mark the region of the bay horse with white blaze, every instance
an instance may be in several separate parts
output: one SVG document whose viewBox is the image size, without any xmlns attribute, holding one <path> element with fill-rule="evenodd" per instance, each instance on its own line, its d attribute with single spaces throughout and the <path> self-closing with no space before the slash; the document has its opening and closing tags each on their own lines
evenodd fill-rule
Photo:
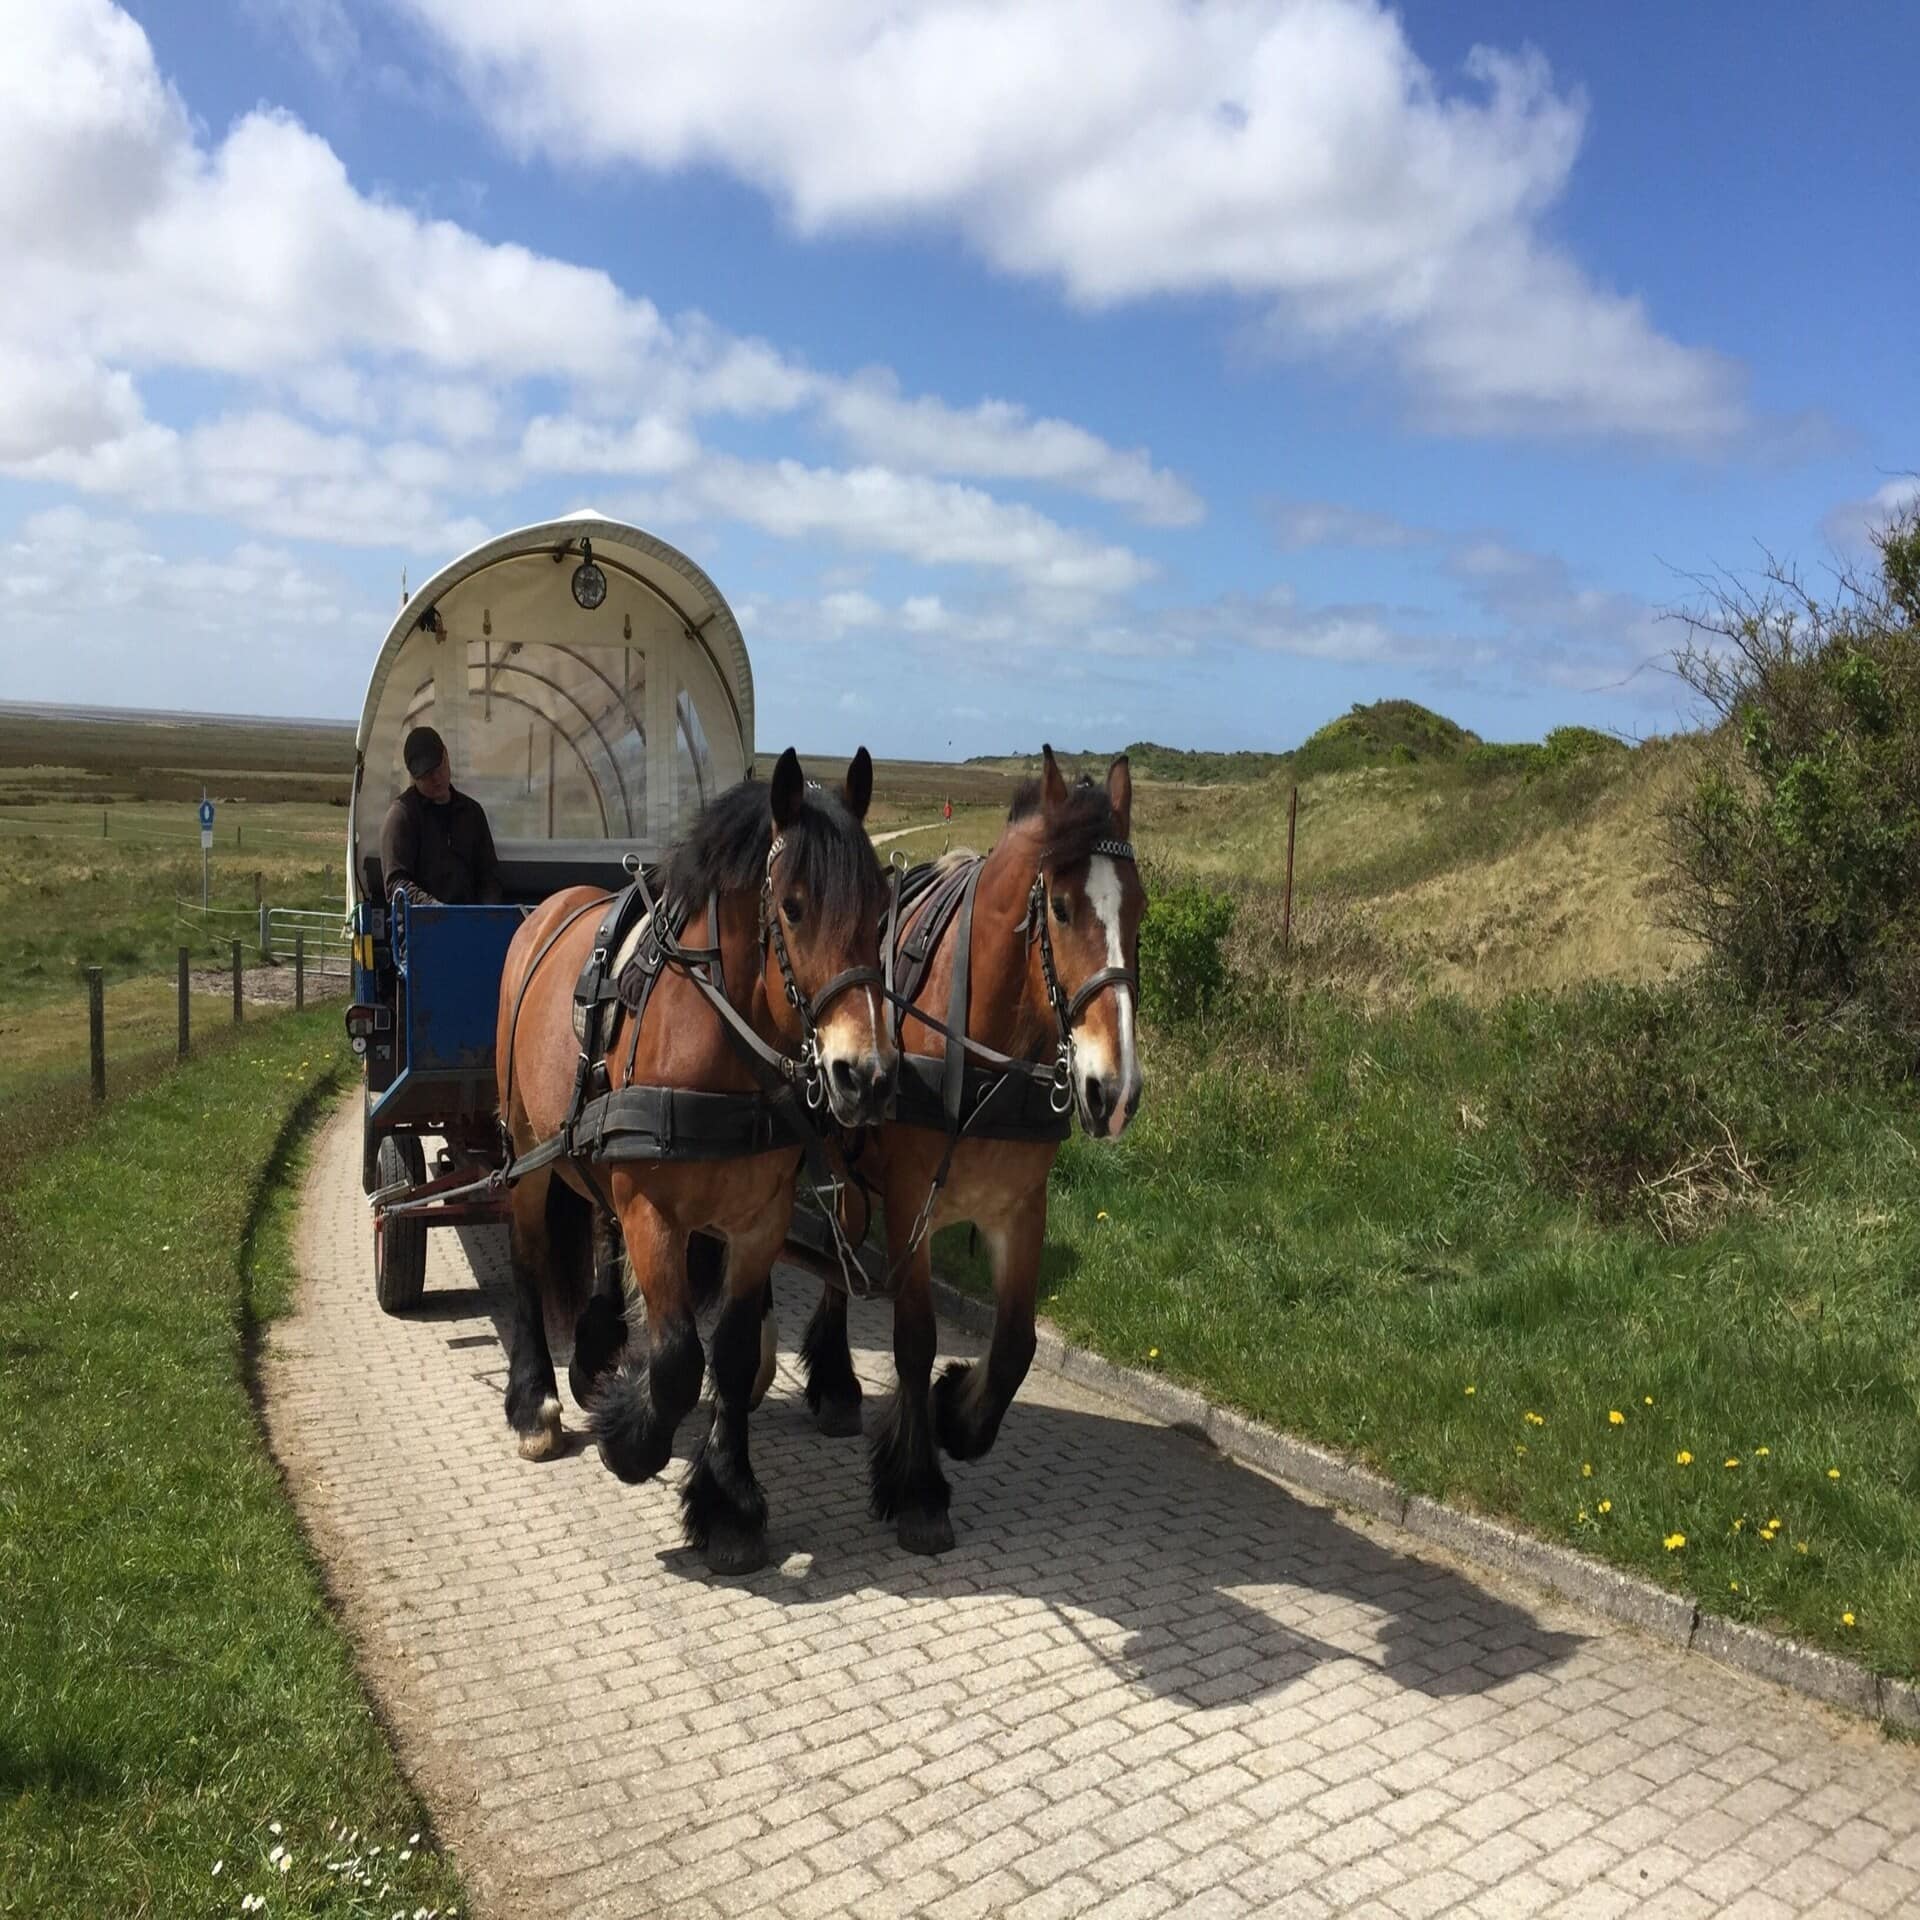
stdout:
<svg viewBox="0 0 1920 1920">
<path fill-rule="evenodd" d="M 1017 1121 L 999 1131 L 1028 1137 L 972 1137 L 970 1119 L 947 1125 L 892 1120 L 860 1137 L 852 1163 L 860 1185 L 877 1193 L 884 1210 L 888 1283 L 899 1286 L 893 1309 L 897 1393 L 871 1447 L 872 1508 L 877 1518 L 893 1518 L 902 1547 L 931 1554 L 953 1545 L 949 1489 L 935 1446 L 964 1461 L 987 1453 L 1035 1352 L 1035 1301 L 1047 1212 L 1047 1185 L 1069 1103 L 1092 1139 L 1117 1140 L 1135 1115 L 1143 1088 L 1136 1041 L 1138 931 L 1147 901 L 1130 845 L 1131 781 L 1127 757 L 1114 760 L 1104 785 L 1067 783 L 1050 748 L 1043 749 L 1043 777 L 1018 793 L 998 842 L 986 857 L 955 855 L 940 863 L 957 889 L 963 864 L 972 867 L 970 909 L 949 919 L 897 1028 L 902 1057 L 901 1115 L 908 1113 L 911 1081 L 937 1082 L 930 1063 L 941 1060 L 960 1107 L 956 1027 L 966 1038 L 968 1059 L 989 1061 L 981 1095 L 1015 1078 L 993 1068 L 1024 1067 L 1040 1098 L 1041 1127 Z M 937 1334 L 931 1294 L 931 1233 L 958 1220 L 975 1222 L 992 1256 L 995 1328 L 985 1363 L 954 1362 L 932 1383 Z M 861 1389 L 850 1362 L 846 1292 L 828 1285 L 803 1338 L 807 1398 L 822 1432 L 859 1433 Z M 933 899 L 927 894 L 890 930 L 897 961 Z M 867 1225 L 862 1195 L 850 1186 L 842 1207 L 849 1238 L 860 1239 Z M 1044 1135 L 1048 1088 L 1061 1125 Z"/>
<path fill-rule="evenodd" d="M 576 1301 L 596 1207 L 611 1211 L 646 1313 L 644 1358 L 615 1365 L 627 1340 L 618 1258 L 602 1262 L 575 1336 L 575 1394 L 590 1403 L 603 1458 L 626 1481 L 645 1480 L 665 1468 L 678 1424 L 697 1404 L 705 1371 L 688 1270 L 689 1237 L 715 1235 L 725 1244 L 724 1298 L 712 1341 L 713 1421 L 681 1490 L 686 1534 L 716 1572 L 747 1572 L 765 1560 L 766 1501 L 748 1460 L 748 1415 L 773 1378 L 769 1272 L 787 1236 L 802 1148 L 784 1140 L 768 1149 L 702 1159 L 558 1158 L 512 1186 L 511 1251 L 516 1304 L 510 1325 L 506 1418 L 527 1458 L 549 1457 L 561 1439 L 561 1416 L 542 1304 Z M 763 1049 L 757 1059 L 683 962 L 661 965 L 636 1034 L 618 1011 L 604 1051 L 610 1102 L 623 1089 L 661 1088 L 752 1097 L 767 1090 L 767 1060 L 812 1074 L 811 1091 L 843 1126 L 875 1121 L 892 1095 L 896 1057 L 877 970 L 885 888 L 865 827 L 873 765 L 862 747 L 836 796 L 809 786 L 792 748 L 782 754 L 769 785 L 746 780 L 715 799 L 670 862 L 659 898 L 685 910 L 688 932 L 706 921 L 705 951 L 686 948 Z M 518 931 L 504 964 L 497 1049 L 502 1119 L 517 1159 L 573 1124 L 582 1051 L 574 1023 L 573 989 L 594 949 L 600 891 L 574 887 L 543 902 Z"/>
</svg>

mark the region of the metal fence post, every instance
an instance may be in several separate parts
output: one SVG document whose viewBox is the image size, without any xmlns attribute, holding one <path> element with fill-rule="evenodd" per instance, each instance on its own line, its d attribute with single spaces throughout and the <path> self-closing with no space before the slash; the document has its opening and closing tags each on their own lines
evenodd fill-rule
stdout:
<svg viewBox="0 0 1920 1920">
<path fill-rule="evenodd" d="M 242 942 L 235 938 L 231 943 L 233 1020 L 237 1024 L 243 1020 L 242 1001 Z"/>
<path fill-rule="evenodd" d="M 189 989 L 190 948 L 183 946 L 178 949 L 178 1027 L 177 1050 L 179 1059 L 187 1059 L 190 1049 L 190 1012 Z"/>
<path fill-rule="evenodd" d="M 304 1009 L 305 986 L 304 932 L 296 929 L 294 949 L 295 994 L 294 1003 L 296 1011 Z"/>
<path fill-rule="evenodd" d="M 1298 789 L 1296 784 L 1290 791 L 1285 889 L 1283 911 L 1283 952 L 1289 950 L 1293 891 L 1294 860 Z"/>
<path fill-rule="evenodd" d="M 89 1037 L 92 1099 L 97 1102 L 104 1101 L 106 1094 L 103 973 L 99 966 L 87 967 Z"/>
</svg>

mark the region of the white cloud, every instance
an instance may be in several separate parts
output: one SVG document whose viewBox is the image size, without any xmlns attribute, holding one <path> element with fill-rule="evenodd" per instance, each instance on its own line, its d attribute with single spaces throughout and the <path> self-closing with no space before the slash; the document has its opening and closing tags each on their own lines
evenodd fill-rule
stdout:
<svg viewBox="0 0 1920 1920">
<path fill-rule="evenodd" d="M 71 699 L 82 689 L 135 704 L 268 712 L 348 712 L 358 697 L 357 680 L 387 618 L 346 581 L 266 544 L 243 542 L 216 556 L 168 553 L 136 524 L 64 506 L 31 515 L 0 542 L 0 614 L 10 644 L 0 649 L 0 696 L 33 699 Z"/>
<path fill-rule="evenodd" d="M 522 442 L 522 456 L 527 467 L 534 471 L 652 475 L 671 473 L 691 465 L 700 451 L 694 436 L 676 421 L 645 415 L 619 431 L 571 417 L 538 416 L 527 425 Z"/>
<path fill-rule="evenodd" d="M 1123 546 L 1105 544 L 1059 524 L 1031 507 L 1002 501 L 976 488 L 878 467 L 839 469 L 811 467 L 794 460 L 764 462 L 711 454 L 678 479 L 672 492 L 647 501 L 645 510 L 664 520 L 710 515 L 737 520 L 784 538 L 828 537 L 855 549 L 898 554 L 925 565 L 955 565 L 1002 570 L 1031 587 L 1094 595 L 1120 594 L 1152 577 L 1150 564 Z"/>
<path fill-rule="evenodd" d="M 1886 527 L 1900 514 L 1920 505 L 1920 476 L 1906 475 L 1886 481 L 1870 495 L 1835 506 L 1821 521 L 1822 532 L 1842 553 L 1857 554 L 1867 549 L 1875 532 Z"/>
<path fill-rule="evenodd" d="M 1322 548 L 1395 549 L 1423 544 L 1432 538 L 1431 534 L 1386 515 L 1322 501 L 1285 501 L 1274 503 L 1269 510 L 1279 547 L 1290 552 Z"/>
<path fill-rule="evenodd" d="M 877 374 L 831 386 L 821 397 L 822 416 L 863 456 L 905 470 L 984 479 L 1007 479 L 1047 484 L 1121 505 L 1147 524 L 1176 527 L 1194 524 L 1204 516 L 1203 502 L 1182 479 L 1154 466 L 1144 450 L 1119 451 L 1085 429 L 1061 419 L 1032 418 L 1023 406 L 991 398 L 963 410 L 928 396 L 905 398 L 891 375 Z"/>
<path fill-rule="evenodd" d="M 1380 0 L 947 0 L 835 0 L 783 10 L 740 0 L 652 8 L 640 33 L 624 0 L 584 0 L 557 34 L 547 0 L 402 0 L 454 54 L 474 107 L 516 148 L 585 163 L 722 169 L 765 190 L 801 231 L 947 224 L 997 268 L 1053 280 L 1093 306 L 1166 294 L 1225 293 L 1262 304 L 1284 342 L 1383 348 L 1402 369 L 1420 415 L 1439 428 L 1617 433 L 1690 446 L 1718 442 L 1746 423 L 1736 372 L 1716 355 L 1666 339 L 1637 302 L 1599 287 L 1543 231 L 1544 216 L 1563 192 L 1585 132 L 1585 100 L 1555 87 L 1544 59 L 1476 50 L 1457 86 L 1426 68 Z"/>
</svg>

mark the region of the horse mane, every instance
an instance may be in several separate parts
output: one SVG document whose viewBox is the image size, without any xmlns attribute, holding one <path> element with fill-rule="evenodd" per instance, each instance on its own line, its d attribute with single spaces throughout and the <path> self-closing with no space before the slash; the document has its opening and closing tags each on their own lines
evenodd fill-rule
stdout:
<svg viewBox="0 0 1920 1920">
<path fill-rule="evenodd" d="M 838 795 L 810 783 L 804 790 L 799 813 L 784 831 L 791 873 L 807 893 L 816 911 L 834 921 L 857 921 L 882 907 L 885 889 L 880 864 L 865 831 Z M 688 837 L 672 854 L 665 885 L 666 895 L 697 909 L 719 894 L 758 890 L 763 881 L 773 832 L 768 783 L 748 778 L 720 793 L 701 813 Z"/>
<path fill-rule="evenodd" d="M 1050 817 L 1044 813 L 1042 783 L 1038 778 L 1025 781 L 1015 790 L 1008 816 L 1010 825 L 1038 815 L 1042 818 L 1041 866 L 1055 872 L 1091 859 L 1100 840 L 1119 838 L 1118 823 L 1105 788 L 1084 775 L 1068 787 L 1065 803 Z"/>
</svg>

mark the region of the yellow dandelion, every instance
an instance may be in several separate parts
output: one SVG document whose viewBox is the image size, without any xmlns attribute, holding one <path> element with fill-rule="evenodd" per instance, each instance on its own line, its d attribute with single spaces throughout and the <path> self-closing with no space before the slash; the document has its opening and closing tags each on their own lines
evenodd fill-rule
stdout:
<svg viewBox="0 0 1920 1920">
<path fill-rule="evenodd" d="M 1795 1543 L 1795 1551 L 1802 1556 L 1808 1554 L 1809 1549 L 1808 1544 L 1804 1539 Z"/>
<path fill-rule="evenodd" d="M 1737 1469 L 1740 1464 L 1738 1456 L 1728 1456 L 1723 1463 L 1724 1467 L 1728 1469 Z"/>
<path fill-rule="evenodd" d="M 1612 1509 L 1612 1503 L 1610 1499 L 1599 1501 L 1597 1511 L 1603 1515 L 1610 1513 Z"/>
<path fill-rule="evenodd" d="M 1544 1426 L 1545 1422 L 1544 1417 L 1530 1410 L 1524 1413 L 1523 1417 L 1526 1423 L 1538 1427 Z"/>
<path fill-rule="evenodd" d="M 1096 1214 L 1096 1220 L 1104 1222 L 1109 1220 L 1110 1216 L 1106 1210 L 1099 1210 Z"/>
<path fill-rule="evenodd" d="M 1739 1584 L 1737 1580 L 1731 1580 L 1729 1584 L 1731 1592 L 1739 1593 Z"/>
<path fill-rule="evenodd" d="M 1771 1544 L 1776 1536 L 1772 1530 L 1766 1529 L 1762 1529 L 1759 1533 L 1758 1537 L 1766 1544 Z"/>
<path fill-rule="evenodd" d="M 1592 1478 L 1593 1469 L 1590 1462 L 1583 1462 L 1582 1469 L 1582 1478 Z"/>
<path fill-rule="evenodd" d="M 1692 1465 L 1693 1456 L 1689 1450 L 1682 1449 L 1676 1453 L 1676 1463 L 1682 1467 Z"/>
<path fill-rule="evenodd" d="M 1476 1385 L 1469 1384 L 1464 1387 L 1464 1394 L 1469 1397 L 1473 1396 L 1477 1391 Z"/>
<path fill-rule="evenodd" d="M 1157 1346 L 1149 1349 L 1147 1357 L 1151 1360 L 1159 1358 L 1160 1351 Z"/>
<path fill-rule="evenodd" d="M 1782 1526 L 1782 1521 L 1777 1517 L 1773 1517 L 1768 1520 L 1767 1525 L 1768 1529 L 1777 1532 Z"/>
<path fill-rule="evenodd" d="M 1828 1479 L 1835 1482 L 1839 1481 L 1841 1477 L 1839 1468 L 1829 1468 L 1827 1475 Z"/>
<path fill-rule="evenodd" d="M 1515 1449 L 1516 1456 L 1525 1456 L 1528 1451 L 1527 1447 L 1523 1444 L 1516 1444 Z"/>
<path fill-rule="evenodd" d="M 1683 1532 L 1675 1532 L 1665 1536 L 1664 1543 L 1665 1549 L 1670 1552 L 1676 1551 L 1684 1548 L 1687 1543 L 1687 1539 Z"/>
<path fill-rule="evenodd" d="M 1855 1614 L 1851 1611 L 1846 1611 L 1841 1616 L 1842 1624 L 1849 1628 L 1854 1628 L 1857 1624 Z"/>
<path fill-rule="evenodd" d="M 1609 1410 L 1608 1419 L 1610 1425 L 1617 1427 L 1625 1425 L 1626 1416 L 1619 1409 Z"/>
<path fill-rule="evenodd" d="M 1587 1509 L 1583 1508 L 1577 1511 L 1577 1521 L 1584 1524 L 1588 1519 Z"/>
<path fill-rule="evenodd" d="M 1765 1458 L 1770 1457 L 1770 1448 L 1764 1446 L 1760 1446 L 1753 1449 L 1754 1457 L 1759 1458 Z"/>
<path fill-rule="evenodd" d="M 1653 1407 L 1655 1403 L 1651 1395 L 1643 1397 L 1643 1404 L 1649 1408 Z"/>
<path fill-rule="evenodd" d="M 1737 1533 L 1744 1530 L 1744 1516 L 1737 1516 L 1732 1523 L 1732 1530 Z"/>
</svg>

